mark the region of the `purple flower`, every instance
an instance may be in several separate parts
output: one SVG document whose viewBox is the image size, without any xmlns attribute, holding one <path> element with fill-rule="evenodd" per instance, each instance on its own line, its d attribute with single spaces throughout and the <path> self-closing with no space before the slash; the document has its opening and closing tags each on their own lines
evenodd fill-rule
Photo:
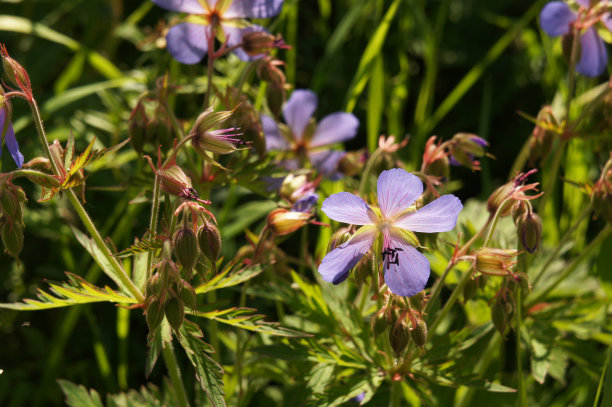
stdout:
<svg viewBox="0 0 612 407">
<path fill-rule="evenodd" d="M 371 207 L 359 197 L 347 192 L 333 194 L 322 203 L 322 211 L 333 220 L 355 225 L 363 225 L 347 242 L 339 246 L 324 257 L 318 269 L 324 280 L 336 284 L 346 280 L 350 270 L 370 249 L 378 237 L 382 235 L 382 253 L 385 283 L 395 295 L 411 296 L 424 289 L 430 274 L 429 261 L 414 246 L 419 244 L 414 232 L 436 233 L 450 230 L 455 227 L 458 215 L 463 207 L 459 199 L 452 195 L 445 195 L 416 211 L 411 206 L 423 192 L 423 184 L 417 176 L 398 168 L 381 172 L 377 182 L 377 192 L 379 207 Z"/>
<path fill-rule="evenodd" d="M 595 77 L 605 72 L 607 61 L 607 51 L 604 43 L 597 33 L 595 25 L 599 20 L 610 30 L 612 26 L 612 18 L 605 8 L 591 9 L 590 0 L 576 0 L 581 7 L 576 14 L 567 4 L 560 1 L 554 1 L 545 5 L 540 14 L 540 25 L 543 31 L 552 37 L 570 34 L 574 25 L 582 31 L 580 38 L 580 57 L 576 64 L 576 70 L 583 75 L 590 77 Z"/>
<path fill-rule="evenodd" d="M 184 23 L 177 24 L 170 28 L 166 37 L 168 50 L 177 61 L 186 64 L 196 64 L 208 53 L 208 39 L 212 34 L 213 27 L 217 29 L 217 34 L 221 41 L 227 41 L 228 48 L 241 44 L 243 35 L 255 31 L 266 31 L 263 27 L 248 23 L 244 18 L 269 18 L 278 15 L 284 0 L 152 0 L 155 4 L 168 10 L 190 14 Z M 256 58 L 249 56 L 241 47 L 233 50 L 241 60 L 248 61 Z"/>
<path fill-rule="evenodd" d="M 7 121 L 7 115 L 4 106 L 0 110 L 0 132 L 2 136 L 1 140 L 5 140 L 7 147 L 17 166 L 20 168 L 22 167 L 24 161 L 24 157 L 19 150 L 19 146 L 17 141 L 15 135 L 11 121 Z M 0 157 L 1 155 L 1 147 L 0 149 Z M 6 127 L 6 133 L 5 130 L 5 125 Z"/>
<path fill-rule="evenodd" d="M 283 108 L 283 115 L 287 125 L 278 125 L 274 119 L 265 115 L 260 115 L 266 140 L 266 150 L 280 150 L 286 152 L 284 164 L 287 169 L 297 169 L 303 161 L 307 160 L 325 176 L 332 177 L 337 176 L 337 165 L 346 152 L 328 149 L 330 145 L 348 140 L 356 136 L 359 120 L 352 113 L 339 112 L 333 113 L 323 118 L 316 127 L 310 125 L 311 119 L 317 106 L 317 97 L 315 93 L 309 90 L 295 90 Z"/>
</svg>

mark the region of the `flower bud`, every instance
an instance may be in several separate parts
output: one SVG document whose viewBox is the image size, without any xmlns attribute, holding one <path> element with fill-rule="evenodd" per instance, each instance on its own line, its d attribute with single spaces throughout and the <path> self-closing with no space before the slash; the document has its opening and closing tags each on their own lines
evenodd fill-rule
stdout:
<svg viewBox="0 0 612 407">
<path fill-rule="evenodd" d="M 285 76 L 279 66 L 284 64 L 280 61 L 267 58 L 263 58 L 260 62 L 257 69 L 257 72 L 259 79 L 275 86 L 278 88 L 283 88 L 284 90 L 286 80 Z"/>
<path fill-rule="evenodd" d="M 531 285 L 529 282 L 528 276 L 524 273 L 519 273 L 518 276 L 519 279 L 518 282 L 522 295 L 523 293 L 523 298 L 527 296 L 531 291 Z"/>
<path fill-rule="evenodd" d="M 285 91 L 284 87 L 269 83 L 266 89 L 266 99 L 268 107 L 272 113 L 275 117 L 279 117 L 282 110 L 282 108 L 285 98 Z"/>
<path fill-rule="evenodd" d="M 515 185 L 513 181 L 503 185 L 498 188 L 492 193 L 487 202 L 487 209 L 490 214 L 495 214 L 499 209 L 500 211 L 500 217 L 502 217 L 510 215 L 513 206 L 516 200 L 511 198 L 510 197 L 515 189 Z M 500 208 L 503 205 L 501 209 Z"/>
<path fill-rule="evenodd" d="M 273 232 L 279 236 L 283 236 L 292 233 L 308 223 L 311 216 L 309 213 L 291 211 L 281 208 L 273 210 L 268 216 L 267 223 Z"/>
<path fill-rule="evenodd" d="M 148 122 L 146 129 L 146 135 L 148 140 L 155 141 L 156 144 L 160 144 L 165 148 L 170 148 L 172 141 L 172 135 L 171 124 L 161 116 L 156 116 Z"/>
<path fill-rule="evenodd" d="M 478 284 L 475 278 L 470 278 L 466 283 L 463 288 L 463 295 L 464 301 L 468 301 L 472 299 L 476 293 L 476 292 L 478 288 Z"/>
<path fill-rule="evenodd" d="M 4 45 L 0 45 L 0 55 L 2 55 L 2 61 L 3 69 L 8 80 L 25 93 L 29 97 L 33 96 L 29 77 L 26 71 L 17 61 L 10 57 Z"/>
<path fill-rule="evenodd" d="M 186 306 L 193 310 L 197 309 L 197 296 L 195 290 L 188 282 L 184 280 L 179 281 L 178 291 L 180 298 Z"/>
<path fill-rule="evenodd" d="M 502 302 L 495 301 L 491 306 L 491 317 L 493 324 L 500 334 L 504 337 L 508 333 L 509 329 L 509 319 L 506 307 Z"/>
<path fill-rule="evenodd" d="M 287 48 L 283 40 L 280 36 L 276 36 L 264 31 L 259 30 L 247 33 L 242 36 L 242 48 L 249 56 L 254 57 L 259 56 L 262 54 L 269 54 L 272 50 L 280 48 Z"/>
<path fill-rule="evenodd" d="M 511 272 L 511 269 L 517 262 L 510 260 L 518 254 L 517 250 L 488 248 L 485 247 L 480 249 L 475 252 L 475 262 L 474 266 L 475 270 L 483 274 L 490 275 L 500 275 L 504 276 Z"/>
<path fill-rule="evenodd" d="M 145 288 L 145 293 L 148 298 L 160 295 L 163 288 L 162 281 L 159 273 L 155 273 L 148 279 Z"/>
<path fill-rule="evenodd" d="M 16 186 L 11 185 L 8 183 L 0 188 L 0 213 L 7 217 L 11 223 L 15 221 L 21 222 L 22 216 L 21 204 L 20 200 L 18 196 L 18 190 L 21 190 L 21 188 Z"/>
<path fill-rule="evenodd" d="M 530 211 L 519 217 L 517 221 L 517 229 L 518 239 L 524 249 L 533 254 L 540 245 L 542 234 L 542 222 L 540 217 L 536 214 Z"/>
<path fill-rule="evenodd" d="M 190 193 L 196 193 L 193 189 L 192 184 L 188 176 L 184 173 L 182 169 L 176 165 L 172 165 L 167 168 L 158 170 L 157 173 L 161 180 L 161 188 L 163 192 L 177 196 L 185 197 Z"/>
<path fill-rule="evenodd" d="M 152 332 L 161 325 L 164 315 L 164 313 L 162 309 L 163 305 L 160 300 L 157 298 L 152 301 L 148 304 L 146 311 L 146 320 L 150 331 Z"/>
<path fill-rule="evenodd" d="M 215 264 L 220 254 L 221 246 L 222 243 L 220 233 L 216 226 L 208 222 L 206 222 L 198 229 L 197 234 L 198 245 L 201 251 L 208 260 Z"/>
<path fill-rule="evenodd" d="M 385 316 L 385 312 L 378 312 L 372 317 L 370 322 L 372 331 L 375 337 L 382 333 L 387 328 L 388 324 L 387 317 Z"/>
<path fill-rule="evenodd" d="M 426 343 L 427 339 L 428 331 L 426 322 L 424 320 L 420 319 L 410 332 L 413 340 L 418 347 L 423 348 Z"/>
<path fill-rule="evenodd" d="M 361 174 L 364 169 L 366 159 L 366 155 L 364 151 L 352 151 L 344 154 L 338 163 L 338 170 L 343 174 L 347 176 L 356 176 L 359 174 Z"/>
<path fill-rule="evenodd" d="M 174 253 L 179 264 L 187 271 L 191 271 L 197 263 L 199 255 L 197 238 L 195 233 L 191 228 L 185 227 L 178 230 L 174 235 L 173 239 Z"/>
<path fill-rule="evenodd" d="M 328 253 L 332 251 L 336 248 L 347 242 L 351 238 L 352 234 L 350 233 L 348 228 L 344 227 L 336 231 L 331 237 L 328 244 L 327 249 Z"/>
<path fill-rule="evenodd" d="M 303 195 L 304 191 L 308 184 L 308 176 L 303 174 L 298 175 L 288 174 L 283 180 L 279 191 L 281 195 L 292 202 L 296 201 L 299 197 Z"/>
<path fill-rule="evenodd" d="M 0 233 L 6 252 L 13 257 L 17 259 L 23 248 L 24 237 L 23 230 L 23 226 L 19 223 L 5 223 L 3 220 L 0 224 Z"/>
<path fill-rule="evenodd" d="M 147 128 L 149 124 L 149 120 L 144 107 L 141 103 L 138 103 L 133 110 L 129 119 L 128 132 L 132 146 L 137 152 L 142 153 L 145 142 L 147 138 Z"/>
<path fill-rule="evenodd" d="M 392 348 L 398 357 L 401 354 L 408 344 L 411 335 L 410 330 L 406 323 L 402 321 L 395 326 L 389 330 L 389 340 Z"/>
<path fill-rule="evenodd" d="M 421 312 L 424 308 L 427 302 L 427 297 L 424 290 L 422 290 L 417 293 L 411 297 L 409 297 L 409 300 L 412 307 L 417 311 Z"/>
<path fill-rule="evenodd" d="M 184 306 L 182 302 L 178 298 L 172 297 L 166 301 L 164 308 L 165 315 L 170 325 L 175 331 L 179 330 L 184 320 Z"/>
</svg>

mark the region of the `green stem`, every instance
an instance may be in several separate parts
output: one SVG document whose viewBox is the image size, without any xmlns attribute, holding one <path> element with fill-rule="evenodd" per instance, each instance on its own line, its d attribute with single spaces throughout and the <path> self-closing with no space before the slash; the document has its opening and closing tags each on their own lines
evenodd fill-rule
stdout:
<svg viewBox="0 0 612 407">
<path fill-rule="evenodd" d="M 522 362 L 521 339 L 520 333 L 522 320 L 522 293 L 520 288 L 516 290 L 516 313 L 515 318 L 516 346 L 516 350 L 518 382 L 518 403 L 519 407 L 525 407 L 528 405 L 525 384 L 525 378 L 523 372 Z"/>
<path fill-rule="evenodd" d="M 145 300 L 142 294 L 129 277 L 112 253 L 79 200 L 72 187 L 65 190 L 68 199 L 98 248 L 107 261 L 113 268 L 117 276 L 126 289 L 133 295 L 139 302 Z M 58 165 L 51 154 L 37 103 L 33 98 L 29 102 L 32 112 L 35 126 L 39 135 L 39 139 L 51 164 L 53 171 L 55 175 L 61 176 L 62 174 Z"/>
<path fill-rule="evenodd" d="M 390 401 L 389 406 L 392 407 L 398 407 L 402 405 L 401 402 L 402 401 L 401 394 L 401 386 L 402 382 L 397 380 L 392 380 L 391 384 Z"/>
<path fill-rule="evenodd" d="M 527 308 L 539 302 L 543 299 L 574 271 L 579 264 L 589 256 L 592 250 L 599 246 L 602 242 L 612 231 L 612 225 L 608 223 L 591 242 L 573 261 L 556 279 L 552 284 L 529 301 L 526 305 Z"/>
<path fill-rule="evenodd" d="M 180 369 L 178 365 L 172 344 L 172 342 L 168 342 L 163 347 L 163 354 L 172 385 L 174 389 L 176 397 L 177 405 L 181 407 L 188 407 L 189 405 Z"/>
<path fill-rule="evenodd" d="M 160 203 L 161 177 L 157 175 L 155 177 L 153 192 L 152 197 L 151 215 L 150 218 L 149 229 L 150 237 L 153 238 L 157 233 L 157 227 L 159 211 Z M 152 269 L 153 257 L 153 252 L 149 251 L 147 254 L 147 277 L 145 281 L 148 281 Z"/>
<path fill-rule="evenodd" d="M 381 150 L 377 149 L 372 154 L 368 160 L 364 171 L 361 178 L 359 189 L 359 196 L 363 196 L 368 183 L 370 174 L 372 170 L 374 162 L 379 158 L 377 157 L 381 154 Z"/>
</svg>

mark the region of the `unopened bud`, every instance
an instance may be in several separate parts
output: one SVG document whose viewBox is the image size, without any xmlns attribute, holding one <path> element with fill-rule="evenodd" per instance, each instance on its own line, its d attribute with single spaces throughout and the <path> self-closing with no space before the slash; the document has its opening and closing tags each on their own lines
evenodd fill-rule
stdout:
<svg viewBox="0 0 612 407">
<path fill-rule="evenodd" d="M 195 290 L 188 282 L 184 280 L 180 280 L 179 285 L 179 294 L 180 298 L 184 303 L 188 307 L 194 311 L 197 307 L 197 298 Z"/>
<path fill-rule="evenodd" d="M 519 254 L 516 250 L 488 248 L 485 247 L 480 249 L 475 252 L 475 262 L 474 267 L 478 272 L 489 275 L 507 275 L 516 262 L 511 259 Z"/>
<path fill-rule="evenodd" d="M 184 306 L 182 302 L 178 298 L 172 297 L 166 301 L 164 309 L 165 315 L 170 325 L 175 331 L 179 330 L 184 320 Z"/>
<path fill-rule="evenodd" d="M 285 48 L 287 47 L 280 36 L 276 36 L 264 31 L 259 30 L 247 33 L 242 36 L 242 48 L 249 56 L 254 57 L 259 56 L 262 54 L 269 54 L 272 50 L 280 48 Z"/>
<path fill-rule="evenodd" d="M 13 257 L 17 259 L 23 248 L 24 236 L 23 230 L 23 226 L 19 223 L 4 223 L 4 220 L 0 225 L 0 233 L 6 252 Z"/>
<path fill-rule="evenodd" d="M 220 254 L 221 246 L 222 243 L 220 233 L 216 226 L 208 222 L 207 222 L 198 228 L 197 235 L 198 245 L 201 251 L 208 260 L 215 264 Z"/>
<path fill-rule="evenodd" d="M 163 305 L 157 298 L 150 302 L 146 310 L 146 320 L 150 331 L 152 332 L 161 325 L 164 316 Z"/>
<path fill-rule="evenodd" d="M 521 292 L 525 298 L 531 291 L 531 285 L 529 282 L 528 276 L 524 273 L 519 273 L 518 276 L 519 280 L 518 281 Z"/>
<path fill-rule="evenodd" d="M 151 297 L 159 295 L 161 292 L 163 287 L 162 284 L 163 282 L 161 278 L 159 273 L 155 273 L 148 279 L 146 284 L 145 291 L 147 297 Z"/>
<path fill-rule="evenodd" d="M 413 308 L 417 311 L 419 311 L 419 312 L 423 310 L 427 302 L 427 297 L 424 290 L 417 292 L 416 294 L 409 298 L 410 303 Z"/>
<path fill-rule="evenodd" d="M 142 103 L 138 103 L 134 109 L 129 119 L 128 132 L 132 146 L 137 152 L 142 153 L 147 136 L 147 128 L 149 124 L 149 119 Z"/>
<path fill-rule="evenodd" d="M 284 72 L 278 67 L 283 64 L 281 61 L 265 58 L 259 63 L 257 71 L 259 79 L 277 87 L 278 88 L 283 88 L 284 90 L 286 79 Z"/>
<path fill-rule="evenodd" d="M 364 169 L 366 158 L 364 151 L 352 151 L 344 154 L 338 163 L 338 170 L 343 174 L 347 176 L 355 176 L 361 173 Z"/>
<path fill-rule="evenodd" d="M 517 229 L 518 239 L 524 249 L 533 254 L 540 245 L 542 234 L 542 222 L 540 217 L 536 214 L 530 211 L 517 218 Z"/>
<path fill-rule="evenodd" d="M 172 140 L 172 135 L 171 124 L 166 120 L 162 117 L 155 117 L 149 121 L 146 128 L 146 133 L 147 139 L 153 141 L 157 144 L 161 144 L 165 148 L 170 147 Z"/>
<path fill-rule="evenodd" d="M 416 345 L 423 348 L 427 341 L 428 330 L 426 322 L 420 318 L 416 324 L 411 331 L 412 338 Z"/>
<path fill-rule="evenodd" d="M 3 69 L 6 75 L 7 79 L 17 87 L 23 91 L 26 95 L 31 96 L 32 94 L 30 80 L 26 71 L 17 61 L 10 57 L 4 45 L 0 45 L 0 54 L 2 55 L 2 59 Z"/>
<path fill-rule="evenodd" d="M 333 234 L 328 243 L 327 252 L 331 252 L 336 248 L 347 242 L 352 236 L 348 228 L 341 228 Z"/>
<path fill-rule="evenodd" d="M 14 221 L 12 220 L 20 221 L 22 217 L 21 204 L 17 195 L 17 189 L 20 189 L 20 187 L 12 187 L 7 184 L 0 189 L 0 213 L 7 217 L 9 220 Z"/>
<path fill-rule="evenodd" d="M 189 193 L 196 193 L 193 189 L 191 181 L 181 168 L 176 165 L 172 165 L 165 169 L 158 169 L 157 174 L 161 180 L 161 188 L 164 192 L 172 195 L 184 197 Z"/>
<path fill-rule="evenodd" d="M 377 336 L 383 332 L 387 327 L 388 322 L 384 312 L 380 312 L 375 314 L 372 318 L 370 322 L 372 331 L 375 337 L 376 336 Z"/>
<path fill-rule="evenodd" d="M 468 301 L 472 299 L 474 296 L 478 288 L 478 284 L 475 278 L 470 278 L 465 284 L 463 288 L 463 295 L 464 301 Z"/>
<path fill-rule="evenodd" d="M 291 211 L 281 208 L 273 210 L 268 216 L 267 221 L 268 225 L 275 234 L 279 236 L 283 236 L 292 233 L 308 223 L 311 216 L 309 213 Z"/>
<path fill-rule="evenodd" d="M 199 255 L 197 238 L 195 233 L 190 227 L 185 227 L 178 230 L 174 235 L 173 239 L 174 251 L 176 258 L 179 263 L 185 270 L 190 271 L 197 263 Z"/>
<path fill-rule="evenodd" d="M 411 335 L 410 330 L 406 323 L 403 321 L 393 327 L 389 331 L 389 340 L 392 348 L 398 357 L 401 354 L 408 344 Z"/>
<path fill-rule="evenodd" d="M 510 215 L 513 206 L 516 201 L 515 199 L 509 198 L 512 194 L 515 189 L 515 185 L 514 182 L 510 182 L 501 186 L 494 191 L 489 198 L 487 202 L 487 209 L 490 214 L 495 214 L 499 209 L 500 213 L 501 218 L 502 217 Z"/>
<path fill-rule="evenodd" d="M 504 337 L 508 333 L 509 329 L 509 320 L 507 311 L 505 306 L 502 302 L 495 301 L 491 307 L 491 317 L 493 324 L 500 334 Z"/>
</svg>

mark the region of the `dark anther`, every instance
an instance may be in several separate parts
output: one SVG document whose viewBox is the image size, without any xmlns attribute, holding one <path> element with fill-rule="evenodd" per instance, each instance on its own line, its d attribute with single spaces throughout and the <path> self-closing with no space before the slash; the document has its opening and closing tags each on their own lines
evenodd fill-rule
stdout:
<svg viewBox="0 0 612 407">
<path fill-rule="evenodd" d="M 399 251 L 403 251 L 403 249 L 401 248 L 386 248 L 382 253 L 383 261 L 383 263 L 385 259 L 385 255 L 389 257 L 387 263 L 387 269 L 389 269 L 390 265 L 393 264 L 399 265 Z"/>
</svg>

